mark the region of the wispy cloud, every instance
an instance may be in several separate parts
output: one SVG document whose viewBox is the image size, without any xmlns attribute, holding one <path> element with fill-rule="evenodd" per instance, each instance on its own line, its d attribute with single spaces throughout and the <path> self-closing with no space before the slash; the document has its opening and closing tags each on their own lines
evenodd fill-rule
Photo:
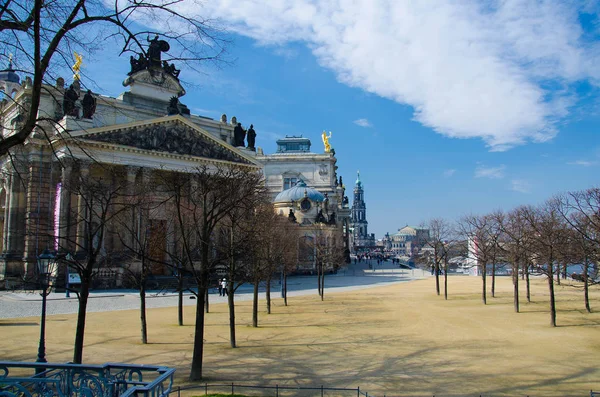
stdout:
<svg viewBox="0 0 600 397">
<path fill-rule="evenodd" d="M 231 30 L 256 39 L 258 43 L 280 47 L 295 43 L 302 43 L 308 46 L 322 66 L 333 71 L 340 82 L 412 107 L 417 121 L 443 135 L 458 138 L 481 138 L 493 151 L 501 151 L 528 142 L 549 140 L 556 134 L 556 123 L 568 114 L 569 108 L 576 100 L 575 82 L 586 81 L 596 86 L 600 80 L 600 44 L 584 31 L 579 18 L 581 5 L 571 2 L 517 0 L 495 2 L 491 5 L 484 1 L 464 2 L 440 0 L 433 3 L 416 1 L 358 0 L 352 2 L 283 0 L 270 2 L 259 0 L 217 0 L 205 3 L 199 11 L 195 2 L 181 2 L 175 8 L 184 15 L 194 15 L 200 11 L 204 17 L 227 22 Z"/>
<path fill-rule="evenodd" d="M 496 167 L 487 167 L 482 165 L 478 165 L 475 170 L 475 178 L 479 178 L 500 179 L 505 177 L 504 171 L 506 167 L 503 165 Z"/>
<path fill-rule="evenodd" d="M 531 184 L 525 180 L 519 179 L 514 179 L 512 180 L 511 181 L 511 190 L 522 193 L 530 193 L 531 191 Z"/>
<path fill-rule="evenodd" d="M 593 165 L 598 165 L 598 161 L 579 160 L 575 161 L 566 163 L 570 165 L 576 165 L 586 167 L 595 166 Z"/>
<path fill-rule="evenodd" d="M 451 177 L 455 174 L 456 170 L 457 169 L 448 169 L 443 171 L 443 176 L 447 178 Z"/>
<path fill-rule="evenodd" d="M 360 118 L 360 119 L 354 120 L 353 123 L 359 126 L 363 127 L 368 128 L 372 127 L 372 125 L 367 118 Z"/>
</svg>

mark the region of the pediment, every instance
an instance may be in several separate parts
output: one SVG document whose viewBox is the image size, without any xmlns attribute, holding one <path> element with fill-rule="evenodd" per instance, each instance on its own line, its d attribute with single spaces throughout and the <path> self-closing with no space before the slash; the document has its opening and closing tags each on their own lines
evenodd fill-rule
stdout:
<svg viewBox="0 0 600 397">
<path fill-rule="evenodd" d="M 121 147 L 127 147 L 150 152 L 165 153 L 244 164 L 255 165 L 255 161 L 226 143 L 214 137 L 207 132 L 192 124 L 181 120 L 181 116 L 173 116 L 137 124 L 128 127 L 116 126 L 114 130 L 103 129 L 97 132 L 92 130 L 77 138 L 80 140 L 110 144 Z"/>
</svg>

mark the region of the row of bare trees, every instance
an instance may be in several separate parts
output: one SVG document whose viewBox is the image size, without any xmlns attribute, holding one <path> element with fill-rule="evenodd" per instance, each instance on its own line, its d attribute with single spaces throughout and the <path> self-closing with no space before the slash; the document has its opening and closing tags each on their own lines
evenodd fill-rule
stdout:
<svg viewBox="0 0 600 397">
<path fill-rule="evenodd" d="M 284 304 L 287 305 L 287 275 L 297 268 L 300 252 L 300 225 L 276 213 L 270 201 L 260 171 L 236 166 L 202 166 L 185 173 L 161 171 L 134 170 L 94 163 L 89 172 L 79 172 L 72 180 L 64 182 L 62 195 L 76 201 L 66 205 L 71 209 L 67 223 L 61 225 L 57 235 L 51 235 L 49 241 L 57 242 L 60 260 L 70 271 L 78 274 L 82 284 L 72 289 L 79 302 L 73 361 L 82 363 L 87 305 L 90 291 L 102 272 L 111 271 L 114 276 L 118 273 L 140 292 L 141 343 L 149 343 L 146 316 L 146 298 L 150 279 L 157 274 L 173 274 L 177 280 L 179 294 L 178 323 L 183 326 L 183 293 L 187 290 L 196 297 L 194 348 L 189 379 L 198 380 L 202 375 L 202 365 L 205 317 L 209 310 L 209 289 L 214 288 L 222 277 L 226 278 L 230 326 L 230 342 L 233 349 L 237 346 L 235 328 L 235 293 L 242 284 L 252 284 L 254 293 L 252 325 L 258 327 L 259 286 L 264 283 L 266 290 L 266 312 L 271 314 L 271 284 L 273 277 L 281 277 Z M 342 251 L 333 235 L 317 225 L 310 229 L 312 245 L 303 248 L 312 253 L 319 279 L 319 294 L 323 300 L 325 274 L 332 264 L 343 263 Z"/>
<path fill-rule="evenodd" d="M 482 303 L 487 304 L 487 276 L 491 273 L 491 296 L 495 296 L 496 273 L 499 267 L 504 268 L 512 275 L 513 287 L 513 302 L 515 312 L 520 312 L 519 278 L 526 283 L 526 301 L 531 302 L 530 275 L 534 273 L 542 275 L 547 279 L 549 294 L 550 325 L 556 326 L 556 307 L 555 284 L 568 277 L 568 266 L 579 265 L 582 274 L 574 273 L 572 277 L 582 282 L 585 309 L 590 313 L 589 286 L 598 282 L 598 264 L 600 260 L 600 187 L 585 190 L 558 195 L 538 206 L 521 206 L 507 212 L 497 211 L 482 215 L 467 215 L 455 223 L 439 218 L 430 220 L 428 224 L 430 235 L 422 244 L 424 248 L 418 261 L 431 267 L 436 281 L 436 292 L 440 296 L 440 275 L 444 274 L 444 297 L 448 300 L 447 279 L 450 262 L 455 260 L 477 268 L 482 278 Z"/>
</svg>

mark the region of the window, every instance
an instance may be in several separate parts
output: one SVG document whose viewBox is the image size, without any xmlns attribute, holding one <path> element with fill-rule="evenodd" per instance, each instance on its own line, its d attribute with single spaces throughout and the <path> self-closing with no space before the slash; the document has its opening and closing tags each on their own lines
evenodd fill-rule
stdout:
<svg viewBox="0 0 600 397">
<path fill-rule="evenodd" d="M 286 190 L 290 188 L 295 186 L 298 180 L 296 177 L 285 177 L 284 179 L 284 183 L 283 190 Z"/>
</svg>

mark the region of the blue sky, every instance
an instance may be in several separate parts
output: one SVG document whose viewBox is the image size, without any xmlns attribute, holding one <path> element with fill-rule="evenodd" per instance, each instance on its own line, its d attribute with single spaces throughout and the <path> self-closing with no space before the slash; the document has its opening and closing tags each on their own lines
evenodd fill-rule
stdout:
<svg viewBox="0 0 600 397">
<path fill-rule="evenodd" d="M 598 186 L 600 166 L 600 9 L 595 1 L 576 3 L 508 0 L 500 2 L 410 1 L 358 0 L 354 2 L 283 1 L 221 0 L 192 10 L 219 19 L 228 27 L 233 43 L 228 50 L 232 65 L 218 69 L 207 67 L 201 74 L 183 68 L 180 76 L 188 93 L 181 99 L 194 113 L 218 119 L 222 113 L 237 117 L 246 127 L 253 123 L 257 134 L 256 143 L 267 153 L 275 152 L 277 138 L 287 135 L 302 135 L 310 138 L 315 152 L 323 151 L 320 135 L 323 130 L 332 131 L 332 143 L 350 200 L 358 169 L 364 185 L 369 228 L 378 238 L 407 224 L 420 224 L 435 216 L 454 220 L 464 215 L 539 203 L 556 193 Z M 116 58 L 109 45 L 105 55 L 88 60 L 86 75 L 95 76 L 96 91 L 115 96 L 124 90 L 121 84 L 129 67 L 127 57 Z"/>
</svg>

